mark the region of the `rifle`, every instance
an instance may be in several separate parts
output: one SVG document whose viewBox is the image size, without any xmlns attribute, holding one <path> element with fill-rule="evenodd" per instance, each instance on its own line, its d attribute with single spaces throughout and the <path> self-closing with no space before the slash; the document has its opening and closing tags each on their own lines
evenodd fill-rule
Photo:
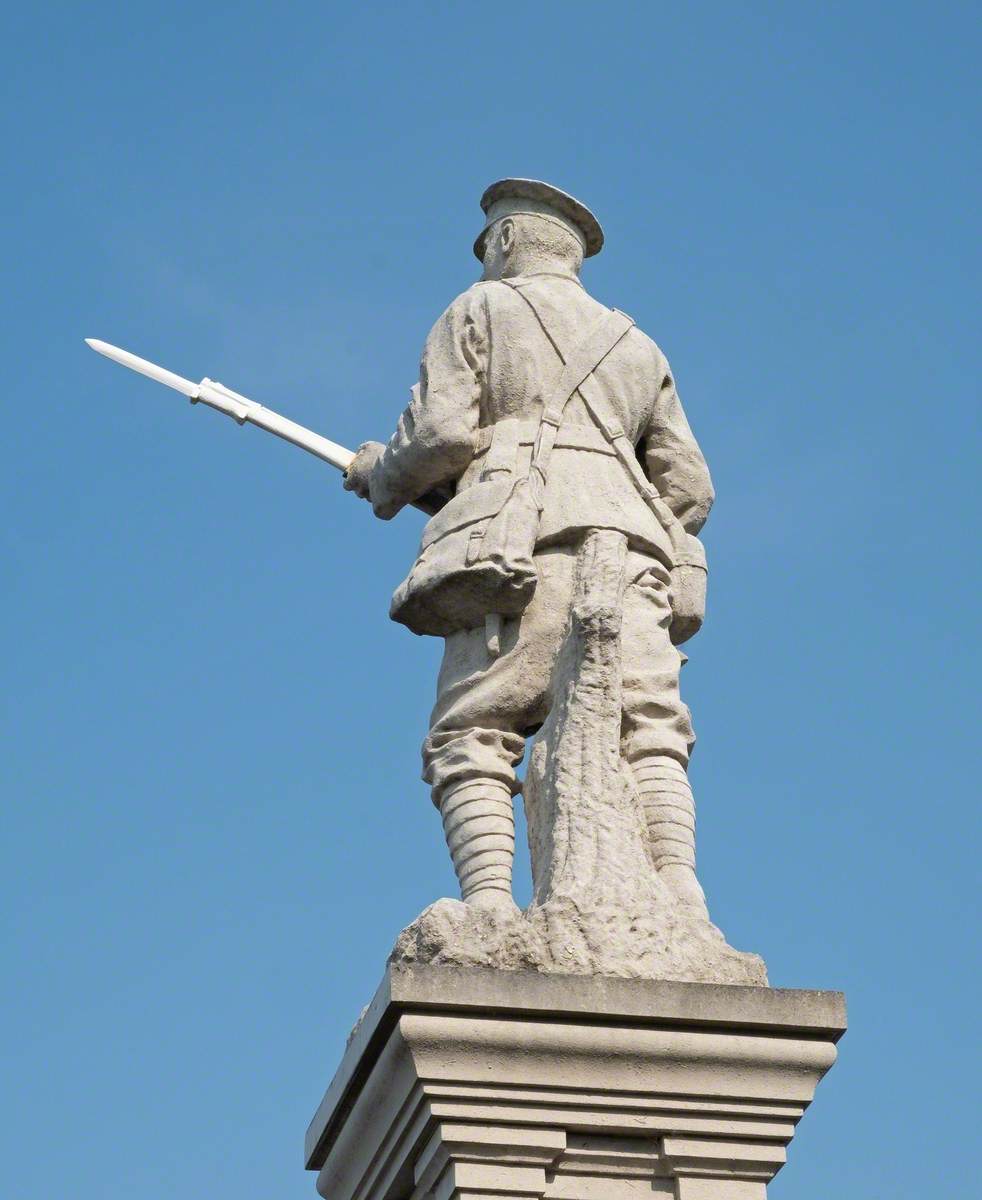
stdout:
<svg viewBox="0 0 982 1200">
<path fill-rule="evenodd" d="M 250 423 L 291 443 L 321 459 L 342 472 L 346 471 L 355 456 L 354 452 L 207 377 L 195 383 L 127 351 L 97 339 L 86 338 L 86 343 L 92 349 L 116 362 L 184 394 L 192 404 L 202 403 L 233 418 L 239 425 Z M 430 493 L 414 502 L 413 506 L 430 515 L 442 508 L 448 497 L 437 493 Z"/>
</svg>

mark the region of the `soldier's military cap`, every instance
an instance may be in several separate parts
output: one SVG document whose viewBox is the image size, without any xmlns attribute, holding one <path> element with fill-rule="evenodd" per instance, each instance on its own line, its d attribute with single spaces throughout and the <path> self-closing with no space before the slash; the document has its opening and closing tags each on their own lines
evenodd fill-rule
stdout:
<svg viewBox="0 0 982 1200">
<path fill-rule="evenodd" d="M 588 208 L 572 196 L 545 182 L 530 179 L 510 178 L 497 181 L 488 187 L 481 198 L 481 206 L 486 216 L 486 222 L 473 247 L 476 257 L 483 262 L 487 232 L 491 226 L 504 217 L 523 214 L 544 216 L 558 221 L 573 232 L 583 244 L 585 258 L 594 255 L 603 247 L 604 236 L 600 224 Z"/>
</svg>

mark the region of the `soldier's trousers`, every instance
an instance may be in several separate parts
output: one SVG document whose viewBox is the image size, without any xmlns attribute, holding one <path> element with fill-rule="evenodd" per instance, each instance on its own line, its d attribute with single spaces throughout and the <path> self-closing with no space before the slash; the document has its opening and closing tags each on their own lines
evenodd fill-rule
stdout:
<svg viewBox="0 0 982 1200">
<path fill-rule="evenodd" d="M 542 724 L 550 708 L 553 667 L 566 630 L 573 593 L 578 547 L 572 544 L 537 553 L 538 584 L 530 607 L 519 617 L 502 622 L 499 654 L 492 658 L 484 626 L 447 637 L 430 732 L 423 745 L 424 779 L 432 785 L 434 803 L 439 807 L 444 791 L 469 780 L 498 780 L 517 792 L 515 768 L 523 759 L 526 738 Z M 639 764 L 651 756 L 668 756 L 686 766 L 694 740 L 689 712 L 679 696 L 679 671 L 684 658 L 670 641 L 669 573 L 657 560 L 629 552 L 622 633 L 623 661 L 622 754 L 630 764 Z"/>
</svg>

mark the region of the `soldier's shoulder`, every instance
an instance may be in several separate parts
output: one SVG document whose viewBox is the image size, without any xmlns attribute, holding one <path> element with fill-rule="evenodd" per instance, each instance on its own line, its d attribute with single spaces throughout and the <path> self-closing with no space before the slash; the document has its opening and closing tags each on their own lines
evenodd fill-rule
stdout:
<svg viewBox="0 0 982 1200">
<path fill-rule="evenodd" d="M 635 322 L 628 336 L 633 347 L 637 350 L 645 352 L 659 358 L 665 358 L 660 349 L 653 339 L 643 330 L 632 313 L 622 309 L 617 305 L 610 305 L 599 299 L 583 289 L 582 295 L 589 301 L 590 305 L 600 311 L 604 309 L 616 308 Z"/>
<path fill-rule="evenodd" d="M 485 310 L 485 296 L 483 290 L 483 282 L 479 281 L 457 295 L 449 302 L 435 321 L 431 329 L 428 340 L 441 337 L 449 330 L 455 329 L 472 321 L 481 321 L 481 315 Z"/>
<path fill-rule="evenodd" d="M 663 371 L 667 371 L 668 367 L 666 356 L 654 339 L 636 324 L 630 333 L 636 347 L 651 358 L 658 368 Z"/>
<path fill-rule="evenodd" d="M 478 280 L 454 298 L 448 306 L 446 312 L 474 310 L 480 308 L 493 307 L 512 297 L 511 289 L 497 281 L 487 280 Z"/>
<path fill-rule="evenodd" d="M 464 295 L 470 295 L 491 307 L 497 307 L 503 304 L 521 303 L 520 298 L 516 296 L 514 288 L 499 280 L 478 280 Z"/>
</svg>

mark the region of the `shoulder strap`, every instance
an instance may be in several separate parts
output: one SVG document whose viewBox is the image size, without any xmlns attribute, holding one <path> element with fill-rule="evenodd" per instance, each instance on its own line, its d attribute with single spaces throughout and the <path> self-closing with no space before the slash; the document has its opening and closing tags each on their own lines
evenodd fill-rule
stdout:
<svg viewBox="0 0 982 1200">
<path fill-rule="evenodd" d="M 671 540 L 676 557 L 684 550 L 688 538 L 680 523 L 643 472 L 632 444 L 608 404 L 603 390 L 593 376 L 593 372 L 607 354 L 609 348 L 562 400 L 563 409 L 574 391 L 578 391 L 591 418 L 611 446 L 638 492 L 660 522 Z M 504 280 L 526 302 L 564 367 L 560 380 L 564 387 L 568 375 L 578 375 L 579 348 L 565 354 L 534 302 L 517 284 Z M 595 332 L 614 314 L 626 323 L 617 341 L 634 325 L 633 320 L 615 309 L 610 311 L 595 328 Z M 550 453 L 558 428 L 557 421 L 549 447 Z M 544 433 L 541 425 L 536 451 Z M 590 342 L 592 333 L 581 346 L 585 348 Z M 545 409 L 542 424 L 548 428 Z M 537 464 L 533 456 L 533 467 Z"/>
<path fill-rule="evenodd" d="M 592 376 L 596 369 L 635 324 L 630 317 L 616 309 L 608 310 L 568 354 L 563 354 L 544 323 L 535 305 L 517 284 L 507 280 L 502 280 L 528 304 L 563 365 L 563 369 L 550 395 L 544 400 L 533 451 L 530 473 L 539 476 L 537 491 L 541 502 L 541 487 L 545 482 L 549 461 L 567 404 L 572 397 Z"/>
</svg>

